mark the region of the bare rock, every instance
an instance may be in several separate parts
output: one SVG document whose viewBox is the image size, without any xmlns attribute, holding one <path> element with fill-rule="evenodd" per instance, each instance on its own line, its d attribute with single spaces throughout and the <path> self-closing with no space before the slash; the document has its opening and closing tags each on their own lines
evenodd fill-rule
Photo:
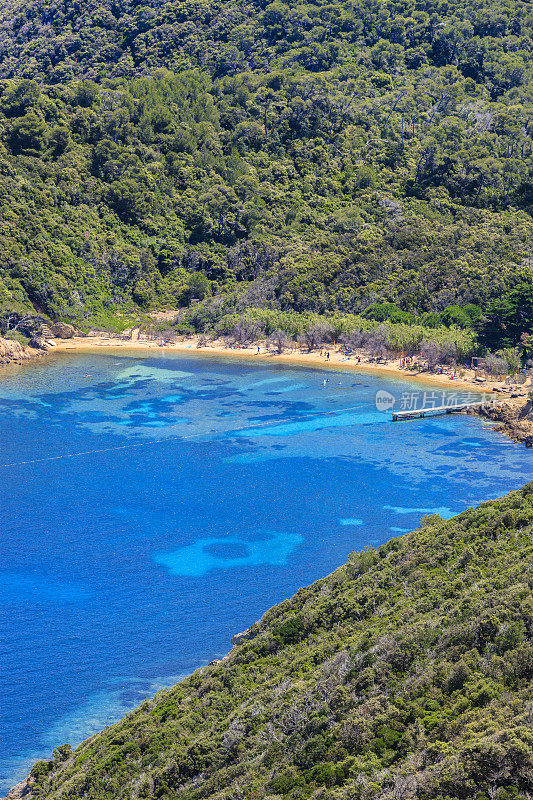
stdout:
<svg viewBox="0 0 533 800">
<path fill-rule="evenodd" d="M 231 642 L 232 646 L 236 646 L 241 644 L 243 642 L 248 638 L 248 631 L 246 631 L 236 634 L 231 637 Z"/>
<path fill-rule="evenodd" d="M 42 323 L 39 330 L 35 330 L 35 335 L 45 339 L 50 339 L 54 337 L 54 333 L 52 328 L 53 327 L 46 323 Z"/>
<path fill-rule="evenodd" d="M 12 361 L 17 361 L 28 357 L 25 353 L 25 349 L 21 343 L 17 341 L 9 339 L 0 338 L 0 360 L 3 363 L 8 363 Z"/>
<path fill-rule="evenodd" d="M 2 800 L 31 800 L 32 796 L 31 789 L 35 779 L 30 776 L 23 781 L 13 787 Z"/>
<path fill-rule="evenodd" d="M 533 420 L 531 414 L 531 401 L 527 400 L 523 406 L 507 402 L 499 403 L 494 406 L 484 406 L 477 412 L 482 416 L 494 422 L 498 423 L 496 430 L 505 434 L 518 443 L 523 443 L 528 447 L 533 447 Z"/>
<path fill-rule="evenodd" d="M 74 337 L 76 333 L 75 329 L 72 325 L 62 322 L 58 322 L 51 325 L 52 332 L 55 337 L 63 339 L 69 339 Z"/>
<path fill-rule="evenodd" d="M 518 419 L 521 420 L 531 415 L 533 410 L 533 402 L 530 398 L 526 403 L 520 411 L 518 415 Z"/>
<path fill-rule="evenodd" d="M 32 347 L 26 347 L 16 340 L 0 338 L 0 364 L 11 364 L 15 363 L 20 365 L 26 360 L 35 358 L 42 354 L 41 349 L 32 349 Z"/>
<path fill-rule="evenodd" d="M 242 644 L 243 642 L 254 638 L 258 635 L 259 631 L 257 628 L 256 623 L 248 628 L 244 631 L 234 635 L 231 638 L 231 642 L 232 646 L 236 646 Z"/>
<path fill-rule="evenodd" d="M 49 349 L 49 344 L 43 336 L 34 336 L 30 341 L 30 347 L 39 350 L 45 350 L 45 351 Z"/>
</svg>

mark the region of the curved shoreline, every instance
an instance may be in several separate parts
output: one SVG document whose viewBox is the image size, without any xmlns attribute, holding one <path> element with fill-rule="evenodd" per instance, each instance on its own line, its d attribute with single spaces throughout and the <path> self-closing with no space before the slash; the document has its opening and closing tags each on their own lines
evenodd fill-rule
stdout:
<svg viewBox="0 0 533 800">
<path fill-rule="evenodd" d="M 263 351 L 257 355 L 257 346 L 235 350 L 222 344 L 197 347 L 198 337 L 191 338 L 161 347 L 154 341 L 133 341 L 115 338 L 93 337 L 75 337 L 71 339 L 56 340 L 55 346 L 46 351 L 36 361 L 12 362 L 9 366 L 17 368 L 53 359 L 57 353 L 76 354 L 106 352 L 128 355 L 177 353 L 188 354 L 194 357 L 223 358 L 246 361 L 259 365 L 263 364 L 290 365 L 316 368 L 327 372 L 342 371 L 350 373 L 364 373 L 378 377 L 382 376 L 418 385 L 427 384 L 449 390 L 456 388 L 461 391 L 475 392 L 481 395 L 499 382 L 491 382 L 484 387 L 469 380 L 458 378 L 451 381 L 448 377 L 419 372 L 409 372 L 399 367 L 397 361 L 385 364 L 362 362 L 358 364 L 331 349 L 329 361 L 315 353 L 295 351 L 279 354 Z M 515 437 L 505 424 L 504 411 L 508 414 L 513 401 L 486 413 L 471 412 L 481 417 L 499 432 L 504 433 L 515 441 L 524 441 Z M 31 787 L 33 780 L 30 776 L 13 787 L 2 800 L 32 800 Z"/>
<path fill-rule="evenodd" d="M 372 375 L 413 385 L 419 389 L 425 387 L 474 395 L 482 401 L 484 395 L 497 400 L 478 409 L 469 409 L 468 413 L 479 416 L 497 431 L 518 442 L 533 446 L 533 409 L 526 408 L 529 391 L 532 387 L 528 381 L 511 396 L 504 381 L 490 381 L 476 382 L 474 369 L 460 368 L 461 375 L 453 378 L 446 374 L 439 375 L 422 371 L 414 372 L 401 367 L 401 359 L 395 359 L 383 364 L 371 362 L 363 353 L 348 357 L 331 347 L 329 359 L 317 353 L 291 349 L 280 354 L 267 350 L 263 343 L 251 347 L 231 348 L 220 340 L 198 346 L 200 337 L 193 336 L 161 346 L 156 341 L 145 339 L 126 339 L 117 337 L 89 335 L 55 340 L 47 350 L 41 351 L 24 361 L 15 361 L 3 366 L 3 370 L 15 370 L 48 360 L 58 355 L 105 352 L 135 356 L 142 354 L 188 354 L 195 357 L 232 359 L 252 362 L 256 364 L 268 364 L 309 367 L 329 372 L 343 372 Z"/>
<path fill-rule="evenodd" d="M 296 350 L 279 354 L 267 351 L 263 345 L 258 355 L 257 345 L 238 349 L 231 348 L 220 342 L 198 347 L 199 337 L 195 336 L 160 347 L 155 341 L 141 340 L 129 340 L 91 336 L 70 339 L 56 340 L 56 346 L 45 354 L 50 355 L 61 352 L 95 352 L 104 349 L 138 352 L 181 353 L 193 352 L 198 356 L 218 356 L 252 360 L 257 362 L 317 367 L 324 370 L 342 370 L 382 375 L 404 381 L 434 385 L 449 389 L 458 388 L 481 395 L 492 392 L 492 387 L 500 388 L 504 386 L 504 382 L 492 381 L 482 384 L 475 382 L 473 369 L 461 369 L 465 376 L 452 379 L 446 375 L 409 371 L 400 366 L 400 359 L 395 359 L 384 364 L 372 363 L 362 357 L 360 364 L 331 348 L 329 360 L 314 352 L 309 353 Z"/>
</svg>

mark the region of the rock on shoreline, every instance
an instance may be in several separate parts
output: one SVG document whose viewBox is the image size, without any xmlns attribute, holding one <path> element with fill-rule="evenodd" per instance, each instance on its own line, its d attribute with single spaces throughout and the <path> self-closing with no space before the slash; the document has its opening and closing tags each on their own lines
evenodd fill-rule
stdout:
<svg viewBox="0 0 533 800">
<path fill-rule="evenodd" d="M 8 339 L 0 338 L 0 364 L 18 363 L 38 357 L 43 354 L 44 351 L 35 347 L 26 347 L 17 341 Z"/>
<path fill-rule="evenodd" d="M 53 338 L 64 339 L 71 339 L 76 333 L 75 328 L 68 324 L 59 322 L 51 325 L 43 324 L 36 330 L 31 333 L 29 345 L 25 346 L 18 341 L 13 339 L 0 338 L 0 364 L 18 363 L 39 357 L 57 345 Z"/>
<path fill-rule="evenodd" d="M 7 794 L 2 800 L 31 800 L 32 796 L 31 790 L 34 780 L 30 775 L 29 777 L 14 786 Z"/>
<path fill-rule="evenodd" d="M 493 406 L 487 405 L 474 412 L 475 414 L 498 424 L 494 429 L 506 435 L 517 443 L 522 443 L 529 447 L 533 447 L 533 401 L 528 399 L 525 403 L 521 402 L 500 402 Z"/>
</svg>

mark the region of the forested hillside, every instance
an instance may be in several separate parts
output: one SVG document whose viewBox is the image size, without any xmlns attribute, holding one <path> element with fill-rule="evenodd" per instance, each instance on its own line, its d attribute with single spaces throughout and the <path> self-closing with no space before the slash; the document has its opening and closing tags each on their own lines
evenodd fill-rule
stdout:
<svg viewBox="0 0 533 800">
<path fill-rule="evenodd" d="M 422 528 L 379 547 L 352 555 L 346 565 L 267 612 L 225 659 L 198 671 L 71 752 L 69 746 L 59 746 L 50 762 L 40 762 L 33 768 L 33 797 L 49 800 L 114 800 L 139 798 L 169 800 L 253 800 L 287 798 L 298 800 L 526 800 L 533 791 L 533 734 L 531 723 L 533 660 L 532 572 L 533 483 L 521 490 L 445 521 L 435 515 L 422 518 Z"/>
<path fill-rule="evenodd" d="M 323 2 L 304 4 L 159 0 L 143 6 L 130 2 L 14 2 L 2 0 L 0 43 L 0 308 L 34 309 L 77 323 L 108 318 L 119 309 L 173 307 L 222 293 L 225 304 L 240 309 L 260 307 L 297 311 L 359 313 L 377 301 L 393 302 L 404 312 L 420 313 L 473 304 L 492 315 L 492 329 L 511 314 L 519 336 L 533 322 L 532 125 L 532 12 L 530 3 L 493 0 Z M 519 314 L 496 306 L 516 286 L 528 299 Z"/>
</svg>

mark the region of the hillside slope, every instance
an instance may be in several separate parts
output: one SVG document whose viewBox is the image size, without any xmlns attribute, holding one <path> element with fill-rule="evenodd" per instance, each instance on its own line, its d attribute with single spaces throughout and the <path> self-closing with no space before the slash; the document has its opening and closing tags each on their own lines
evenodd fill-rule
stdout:
<svg viewBox="0 0 533 800">
<path fill-rule="evenodd" d="M 407 3 L 396 0 L 314 2 L 292 6 L 281 3 L 163 0 L 142 7 L 132 2 L 0 0 L 0 172 L 0 308 L 34 309 L 81 324 L 128 308 L 187 305 L 191 300 L 222 293 L 237 310 L 266 306 L 284 310 L 357 313 L 379 300 L 397 303 L 405 311 L 420 313 L 473 303 L 485 310 L 518 284 L 532 290 L 531 241 L 533 18 L 530 5 L 522 0 L 479 0 Z"/>
<path fill-rule="evenodd" d="M 533 486 L 532 482 L 519 491 L 445 521 L 435 515 L 423 519 L 422 528 L 378 548 L 353 555 L 347 565 L 268 611 L 224 660 L 195 672 L 190 678 L 146 702 L 120 722 L 83 743 L 72 753 L 61 747 L 51 762 L 39 762 L 34 769 L 33 796 L 50 800 L 107 800 L 113 798 L 244 800 L 285 797 L 349 800 L 430 800 L 527 800 L 533 791 L 532 677 L 533 673 L 531 568 L 533 517 Z"/>
</svg>

